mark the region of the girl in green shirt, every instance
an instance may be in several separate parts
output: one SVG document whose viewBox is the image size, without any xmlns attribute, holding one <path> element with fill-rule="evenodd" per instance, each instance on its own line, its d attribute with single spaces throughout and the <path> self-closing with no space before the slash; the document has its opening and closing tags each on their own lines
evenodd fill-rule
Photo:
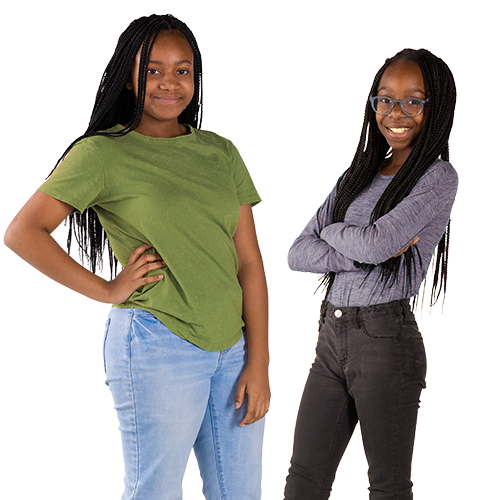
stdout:
<svg viewBox="0 0 500 500">
<path fill-rule="evenodd" d="M 260 499 L 261 458 L 264 416 L 269 406 L 266 281 L 250 208 L 260 200 L 242 160 L 231 142 L 211 132 L 200 131 L 202 110 L 202 75 L 201 56 L 194 36 L 185 24 L 169 15 L 136 19 L 123 33 L 102 78 L 87 132 L 70 145 L 52 174 L 21 210 L 7 230 L 5 242 L 13 251 L 52 279 L 93 299 L 113 305 L 106 327 L 105 350 L 106 382 L 112 391 L 122 434 L 126 474 L 124 498 L 181 499 L 182 478 L 191 449 L 195 450 L 204 484 L 205 498 Z M 69 216 L 71 237 L 75 233 L 82 253 L 90 260 L 90 272 L 71 258 L 50 235 Z M 114 265 L 116 257 L 124 269 L 108 281 L 94 274 L 107 247 Z"/>
</svg>

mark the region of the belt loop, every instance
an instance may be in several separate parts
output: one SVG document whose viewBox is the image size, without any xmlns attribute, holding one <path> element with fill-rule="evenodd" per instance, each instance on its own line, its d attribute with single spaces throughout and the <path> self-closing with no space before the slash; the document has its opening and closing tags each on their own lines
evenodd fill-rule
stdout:
<svg viewBox="0 0 500 500">
<path fill-rule="evenodd" d="M 360 307 L 356 307 L 355 317 L 357 329 L 361 330 L 361 326 L 360 311 Z"/>
<path fill-rule="evenodd" d="M 401 307 L 402 309 L 402 313 L 403 321 L 407 321 L 408 311 L 407 303 L 408 305 L 408 303 L 406 299 L 402 299 L 400 302 Z"/>
</svg>

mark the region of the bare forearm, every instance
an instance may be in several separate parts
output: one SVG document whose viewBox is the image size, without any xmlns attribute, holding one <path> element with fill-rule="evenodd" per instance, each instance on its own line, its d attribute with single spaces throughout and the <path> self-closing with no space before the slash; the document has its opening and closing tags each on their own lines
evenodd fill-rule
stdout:
<svg viewBox="0 0 500 500">
<path fill-rule="evenodd" d="M 261 260 L 254 260 L 243 265 L 240 269 L 238 274 L 238 278 L 243 291 L 243 317 L 246 327 L 248 350 L 248 364 L 269 365 L 268 334 L 268 296 L 265 275 L 263 265 Z"/>
<path fill-rule="evenodd" d="M 143 244 L 132 252 L 128 264 L 114 280 L 107 281 L 93 274 L 68 256 L 53 238 L 51 234 L 74 208 L 41 192 L 36 192 L 11 223 L 5 235 L 5 242 L 7 246 L 38 270 L 59 283 L 88 297 L 101 302 L 119 304 L 123 302 L 139 287 L 162 279 L 163 275 L 146 276 L 150 272 L 166 266 L 159 254 L 141 255 L 152 246 Z"/>
<path fill-rule="evenodd" d="M 28 228 L 18 227 L 15 220 L 5 235 L 5 242 L 7 246 L 28 263 L 47 276 L 59 283 L 92 299 L 102 302 L 110 302 L 108 287 L 108 282 L 87 270 L 69 256 L 46 230 L 38 228 Z"/>
</svg>

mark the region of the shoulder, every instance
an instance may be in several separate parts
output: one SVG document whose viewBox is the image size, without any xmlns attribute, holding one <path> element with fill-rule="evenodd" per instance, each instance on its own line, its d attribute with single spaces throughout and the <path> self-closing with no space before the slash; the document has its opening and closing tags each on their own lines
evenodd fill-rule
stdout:
<svg viewBox="0 0 500 500">
<path fill-rule="evenodd" d="M 117 138 L 96 135 L 94 136 L 86 137 L 81 139 L 76 142 L 68 153 L 68 157 L 83 156 L 81 155 L 99 157 L 101 160 L 102 153 L 112 149 L 116 143 Z"/>
<path fill-rule="evenodd" d="M 439 159 L 437 159 L 429 166 L 427 170 L 417 183 L 413 189 L 413 193 L 430 192 L 434 192 L 437 197 L 445 199 L 454 199 L 458 188 L 458 174 L 450 162 Z"/>
<path fill-rule="evenodd" d="M 100 152 L 99 143 L 94 136 L 78 140 L 76 143 L 75 142 L 66 154 L 56 170 L 60 170 L 63 166 L 66 168 L 78 166 L 82 163 L 92 165 L 100 164 L 102 161 L 102 156 Z"/>
<path fill-rule="evenodd" d="M 192 132 L 197 143 L 202 144 L 208 147 L 212 147 L 226 152 L 229 154 L 237 153 L 237 149 L 232 142 L 228 139 L 219 135 L 211 131 L 199 129 L 192 128 Z"/>
<path fill-rule="evenodd" d="M 427 183 L 437 185 L 444 183 L 448 183 L 458 185 L 458 175 L 456 171 L 450 162 L 441 159 L 437 159 L 431 164 L 423 176 L 422 175 L 421 181 Z"/>
</svg>

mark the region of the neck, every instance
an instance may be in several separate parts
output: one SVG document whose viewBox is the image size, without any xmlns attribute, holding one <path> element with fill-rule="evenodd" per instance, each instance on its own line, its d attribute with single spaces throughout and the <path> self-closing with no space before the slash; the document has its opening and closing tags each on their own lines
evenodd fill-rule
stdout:
<svg viewBox="0 0 500 500">
<path fill-rule="evenodd" d="M 134 130 L 142 135 L 153 137 L 162 138 L 171 138 L 180 136 L 185 135 L 189 132 L 189 128 L 185 126 L 180 124 L 176 121 L 172 123 L 171 122 L 149 123 L 142 120 L 138 127 Z"/>
<path fill-rule="evenodd" d="M 407 150 L 405 149 L 403 150 L 393 150 L 392 155 L 383 162 L 381 169 L 381 173 L 386 176 L 398 174 L 397 173 L 400 169 L 408 157 L 412 149 Z"/>
</svg>

